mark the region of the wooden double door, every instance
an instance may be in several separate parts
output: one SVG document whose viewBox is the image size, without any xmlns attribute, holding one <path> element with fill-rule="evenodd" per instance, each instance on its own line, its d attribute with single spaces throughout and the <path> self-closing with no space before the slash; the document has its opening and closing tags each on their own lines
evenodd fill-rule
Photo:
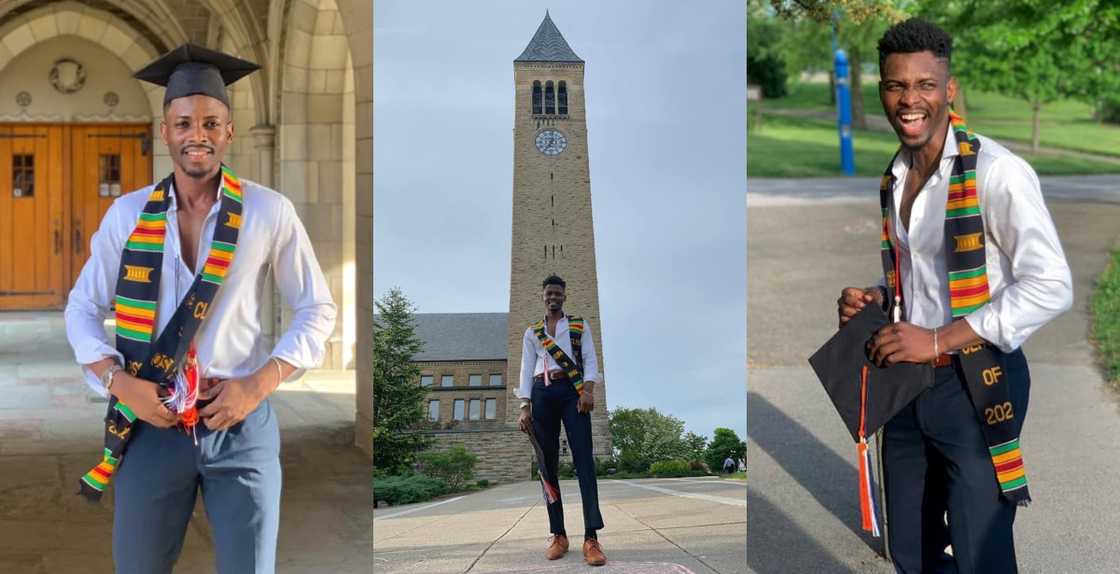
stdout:
<svg viewBox="0 0 1120 574">
<path fill-rule="evenodd" d="M 116 197 L 152 183 L 152 137 L 150 124 L 0 124 L 0 310 L 60 309 L 88 256 L 91 236 L 97 230 L 102 217 Z"/>
</svg>

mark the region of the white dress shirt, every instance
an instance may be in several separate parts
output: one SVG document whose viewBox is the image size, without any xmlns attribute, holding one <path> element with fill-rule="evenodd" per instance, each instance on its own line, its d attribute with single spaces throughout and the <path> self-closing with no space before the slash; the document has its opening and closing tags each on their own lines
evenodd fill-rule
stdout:
<svg viewBox="0 0 1120 574">
<path fill-rule="evenodd" d="M 989 138 L 978 136 L 981 144 L 977 159 L 976 180 L 985 233 L 986 266 L 991 302 L 964 317 L 977 334 L 1006 353 L 1019 348 L 1038 328 L 1070 308 L 1073 299 L 1071 273 L 1050 215 L 1043 200 L 1038 178 L 1029 164 Z M 908 151 L 899 153 L 891 168 L 895 179 L 890 230 L 892 243 L 898 247 L 902 290 L 907 321 L 927 329 L 948 325 L 952 321 L 944 236 L 944 223 L 949 181 L 955 158 L 959 153 L 955 137 L 948 129 L 939 168 L 927 181 L 912 205 L 908 231 L 901 223 L 900 207 L 910 162 Z"/>
<path fill-rule="evenodd" d="M 323 360 L 326 342 L 334 327 L 336 308 L 310 242 L 290 200 L 275 191 L 242 179 L 243 218 L 234 259 L 195 339 L 202 376 L 225 379 L 246 376 L 263 366 L 273 356 L 298 368 L 288 379 L 298 378 L 304 369 L 318 366 Z M 115 296 L 123 246 L 132 232 L 154 185 L 115 199 L 91 240 L 90 256 L 68 298 L 65 314 L 66 332 L 78 363 L 85 365 L 113 356 L 123 365 L 123 357 L 108 338 L 103 325 Z M 172 192 L 167 221 L 157 308 L 157 336 L 162 332 L 196 277 L 182 259 L 176 197 Z M 266 278 L 271 267 L 280 292 L 295 314 L 289 328 L 272 349 L 261 335 L 260 299 L 268 285 Z M 196 260 L 196 270 L 206 261 L 221 202 L 215 202 L 203 223 Z M 91 370 L 85 369 L 87 384 L 102 396 L 108 395 Z"/>
<path fill-rule="evenodd" d="M 533 377 L 547 371 L 562 369 L 546 351 L 530 326 L 524 333 L 518 398 L 531 399 Z M 581 340 L 581 346 L 583 365 L 583 381 L 598 382 L 600 377 L 590 322 L 584 318 L 584 328 Z M 555 334 L 547 333 L 572 360 L 576 360 L 571 344 L 568 321 L 566 315 L 557 322 Z"/>
</svg>

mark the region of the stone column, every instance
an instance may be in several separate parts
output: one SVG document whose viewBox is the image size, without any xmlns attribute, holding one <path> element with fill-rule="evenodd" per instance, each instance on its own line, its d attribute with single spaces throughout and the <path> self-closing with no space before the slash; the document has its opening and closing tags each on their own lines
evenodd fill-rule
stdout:
<svg viewBox="0 0 1120 574">
<path fill-rule="evenodd" d="M 276 135 L 276 130 L 274 126 L 261 124 L 253 127 L 248 131 L 252 137 L 258 166 L 257 183 L 269 188 L 273 188 L 274 182 Z M 262 312 L 261 321 L 263 334 L 272 340 L 272 345 L 276 344 L 282 331 L 282 320 L 281 307 L 275 303 L 281 300 L 274 281 L 270 279 L 267 283 L 272 286 L 262 294 Z"/>
</svg>

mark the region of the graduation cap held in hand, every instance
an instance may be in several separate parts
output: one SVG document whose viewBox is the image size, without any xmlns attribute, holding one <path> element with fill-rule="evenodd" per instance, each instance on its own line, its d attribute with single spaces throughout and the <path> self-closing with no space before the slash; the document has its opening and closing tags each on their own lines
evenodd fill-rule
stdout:
<svg viewBox="0 0 1120 574">
<path fill-rule="evenodd" d="M 226 86 L 259 69 L 257 64 L 217 51 L 186 43 L 167 53 L 133 74 L 137 79 L 166 87 L 164 105 L 177 98 L 198 94 L 210 96 L 221 101 L 230 107 Z"/>
<path fill-rule="evenodd" d="M 866 438 L 872 435 L 927 388 L 933 385 L 933 368 L 930 364 L 900 363 L 881 369 L 868 359 L 868 343 L 881 328 L 889 323 L 886 313 L 877 305 L 867 305 L 845 325 L 808 360 L 857 445 L 859 460 L 860 504 L 863 529 L 879 537 L 874 487 L 871 478 L 871 460 Z"/>
<path fill-rule="evenodd" d="M 538 473 L 542 486 L 543 495 L 546 505 L 550 505 L 558 501 L 560 496 L 558 477 L 558 473 L 549 472 L 546 464 L 543 450 L 531 427 L 527 433 L 534 451 L 538 467 Z"/>
</svg>

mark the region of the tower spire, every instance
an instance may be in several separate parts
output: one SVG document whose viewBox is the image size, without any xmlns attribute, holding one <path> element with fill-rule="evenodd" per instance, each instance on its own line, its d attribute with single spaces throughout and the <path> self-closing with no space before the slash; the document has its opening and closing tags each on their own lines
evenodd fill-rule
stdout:
<svg viewBox="0 0 1120 574">
<path fill-rule="evenodd" d="M 584 62 L 573 51 L 553 22 L 547 9 L 546 15 L 528 45 L 515 62 Z"/>
</svg>

